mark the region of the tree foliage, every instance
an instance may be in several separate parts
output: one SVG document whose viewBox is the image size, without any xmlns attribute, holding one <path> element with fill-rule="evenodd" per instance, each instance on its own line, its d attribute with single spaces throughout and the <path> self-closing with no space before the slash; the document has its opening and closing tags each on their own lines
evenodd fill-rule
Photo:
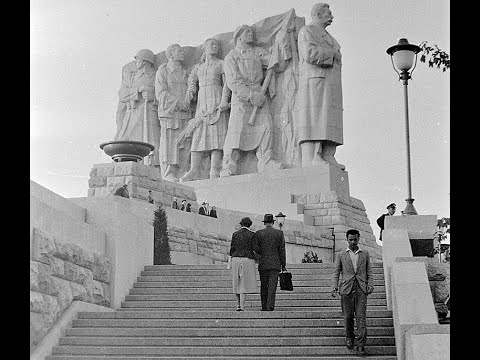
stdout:
<svg viewBox="0 0 480 360">
<path fill-rule="evenodd" d="M 308 251 L 304 253 L 304 256 L 302 260 L 301 259 L 302 263 L 322 263 L 322 260 L 318 258 L 317 254 L 312 251 Z"/>
<path fill-rule="evenodd" d="M 167 217 L 166 213 L 161 204 L 160 204 L 157 209 L 154 213 L 154 220 L 153 224 L 154 230 L 154 258 L 153 265 L 166 265 L 171 264 L 170 249 L 168 239 L 167 221 Z"/>
<path fill-rule="evenodd" d="M 447 239 L 447 234 L 450 234 L 450 218 L 442 217 L 443 218 L 437 220 L 437 230 L 435 234 L 435 238 L 436 238 L 439 244 L 438 248 L 436 249 L 435 250 L 435 254 L 441 253 L 442 254 L 446 253 L 445 254 L 445 261 L 449 262 L 450 260 L 450 251 L 448 243 L 444 245 L 441 243 Z"/>
<path fill-rule="evenodd" d="M 427 41 L 424 41 L 419 44 L 419 46 L 421 49 L 420 54 L 421 52 L 420 61 L 424 63 L 428 63 L 429 67 L 434 67 L 435 65 L 438 69 L 442 68 L 443 72 L 450 68 L 450 59 L 449 54 L 442 50 L 434 43 L 433 47 L 429 45 Z"/>
</svg>

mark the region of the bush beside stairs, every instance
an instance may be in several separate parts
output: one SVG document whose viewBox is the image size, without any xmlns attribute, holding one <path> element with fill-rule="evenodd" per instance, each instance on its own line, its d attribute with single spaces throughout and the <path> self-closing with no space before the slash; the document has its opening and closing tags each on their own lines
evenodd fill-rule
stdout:
<svg viewBox="0 0 480 360">
<path fill-rule="evenodd" d="M 282 291 L 278 286 L 275 310 L 271 312 L 261 311 L 260 294 L 248 294 L 246 304 L 246 311 L 236 312 L 236 296 L 232 293 L 230 272 L 225 264 L 213 265 L 151 265 L 145 267 L 119 309 L 113 312 L 80 312 L 52 352 L 45 360 L 123 360 L 127 359 L 212 360 L 254 359 L 265 360 L 300 360 L 313 359 L 348 360 L 359 359 L 355 352 L 346 348 L 344 330 L 339 298 L 332 299 L 330 282 L 333 264 L 313 263 L 287 264 L 287 268 L 292 274 L 294 291 Z M 382 263 L 373 263 L 373 270 L 375 291 L 368 297 L 367 318 L 368 338 L 366 348 L 369 360 L 397 360 L 396 353 L 392 313 L 387 307 Z"/>
</svg>

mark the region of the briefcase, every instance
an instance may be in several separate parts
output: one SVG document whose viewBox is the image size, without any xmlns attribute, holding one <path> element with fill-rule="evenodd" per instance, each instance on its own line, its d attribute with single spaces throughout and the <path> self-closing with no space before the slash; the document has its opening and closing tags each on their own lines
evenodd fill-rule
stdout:
<svg viewBox="0 0 480 360">
<path fill-rule="evenodd" d="M 289 272 L 282 272 L 279 274 L 280 284 L 280 289 L 282 290 L 289 291 L 293 291 L 292 274 Z"/>
</svg>

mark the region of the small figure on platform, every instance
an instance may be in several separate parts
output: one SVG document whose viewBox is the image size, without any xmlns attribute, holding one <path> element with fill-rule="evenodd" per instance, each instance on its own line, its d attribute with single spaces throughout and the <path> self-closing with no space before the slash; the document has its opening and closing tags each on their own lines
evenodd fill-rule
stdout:
<svg viewBox="0 0 480 360">
<path fill-rule="evenodd" d="M 185 210 L 186 206 L 186 201 L 187 200 L 183 199 L 180 206 L 180 210 L 183 211 Z"/>
<path fill-rule="evenodd" d="M 396 210 L 396 204 L 394 203 L 392 203 L 387 206 L 387 213 L 383 214 L 377 219 L 377 223 L 380 228 L 380 231 L 379 240 L 382 241 L 382 233 L 384 229 L 384 226 L 385 216 L 392 216 L 395 214 Z M 403 212 L 402 210 L 402 214 L 403 216 Z"/>
<path fill-rule="evenodd" d="M 216 207 L 214 206 L 212 206 L 211 210 L 209 212 L 209 216 L 215 218 L 217 218 L 217 214 Z"/>
<path fill-rule="evenodd" d="M 207 215 L 208 217 L 208 211 L 207 204 L 206 202 L 202 202 L 202 204 L 198 211 L 198 213 L 202 215 Z"/>
<path fill-rule="evenodd" d="M 152 192 L 150 189 L 148 192 L 148 202 L 152 204 L 156 203 L 155 202 L 153 197 Z"/>
<path fill-rule="evenodd" d="M 172 209 L 178 209 L 178 202 L 177 197 L 174 197 L 174 199 L 172 205 Z"/>
<path fill-rule="evenodd" d="M 187 203 L 185 211 L 187 212 L 191 212 L 191 203 Z"/>
<path fill-rule="evenodd" d="M 114 194 L 115 195 L 127 198 L 129 198 L 129 194 L 127 186 L 127 184 L 124 184 L 124 185 L 116 190 Z"/>
</svg>

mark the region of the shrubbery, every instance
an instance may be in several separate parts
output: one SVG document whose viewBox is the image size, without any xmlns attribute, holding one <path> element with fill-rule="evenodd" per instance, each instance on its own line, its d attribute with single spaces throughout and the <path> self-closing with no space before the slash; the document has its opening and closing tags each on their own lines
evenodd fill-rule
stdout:
<svg viewBox="0 0 480 360">
<path fill-rule="evenodd" d="M 161 204 L 160 204 L 157 209 L 154 213 L 154 220 L 153 224 L 154 230 L 154 258 L 153 265 L 166 265 L 171 264 L 170 251 L 168 239 L 167 222 L 167 218 L 166 213 Z"/>
</svg>

